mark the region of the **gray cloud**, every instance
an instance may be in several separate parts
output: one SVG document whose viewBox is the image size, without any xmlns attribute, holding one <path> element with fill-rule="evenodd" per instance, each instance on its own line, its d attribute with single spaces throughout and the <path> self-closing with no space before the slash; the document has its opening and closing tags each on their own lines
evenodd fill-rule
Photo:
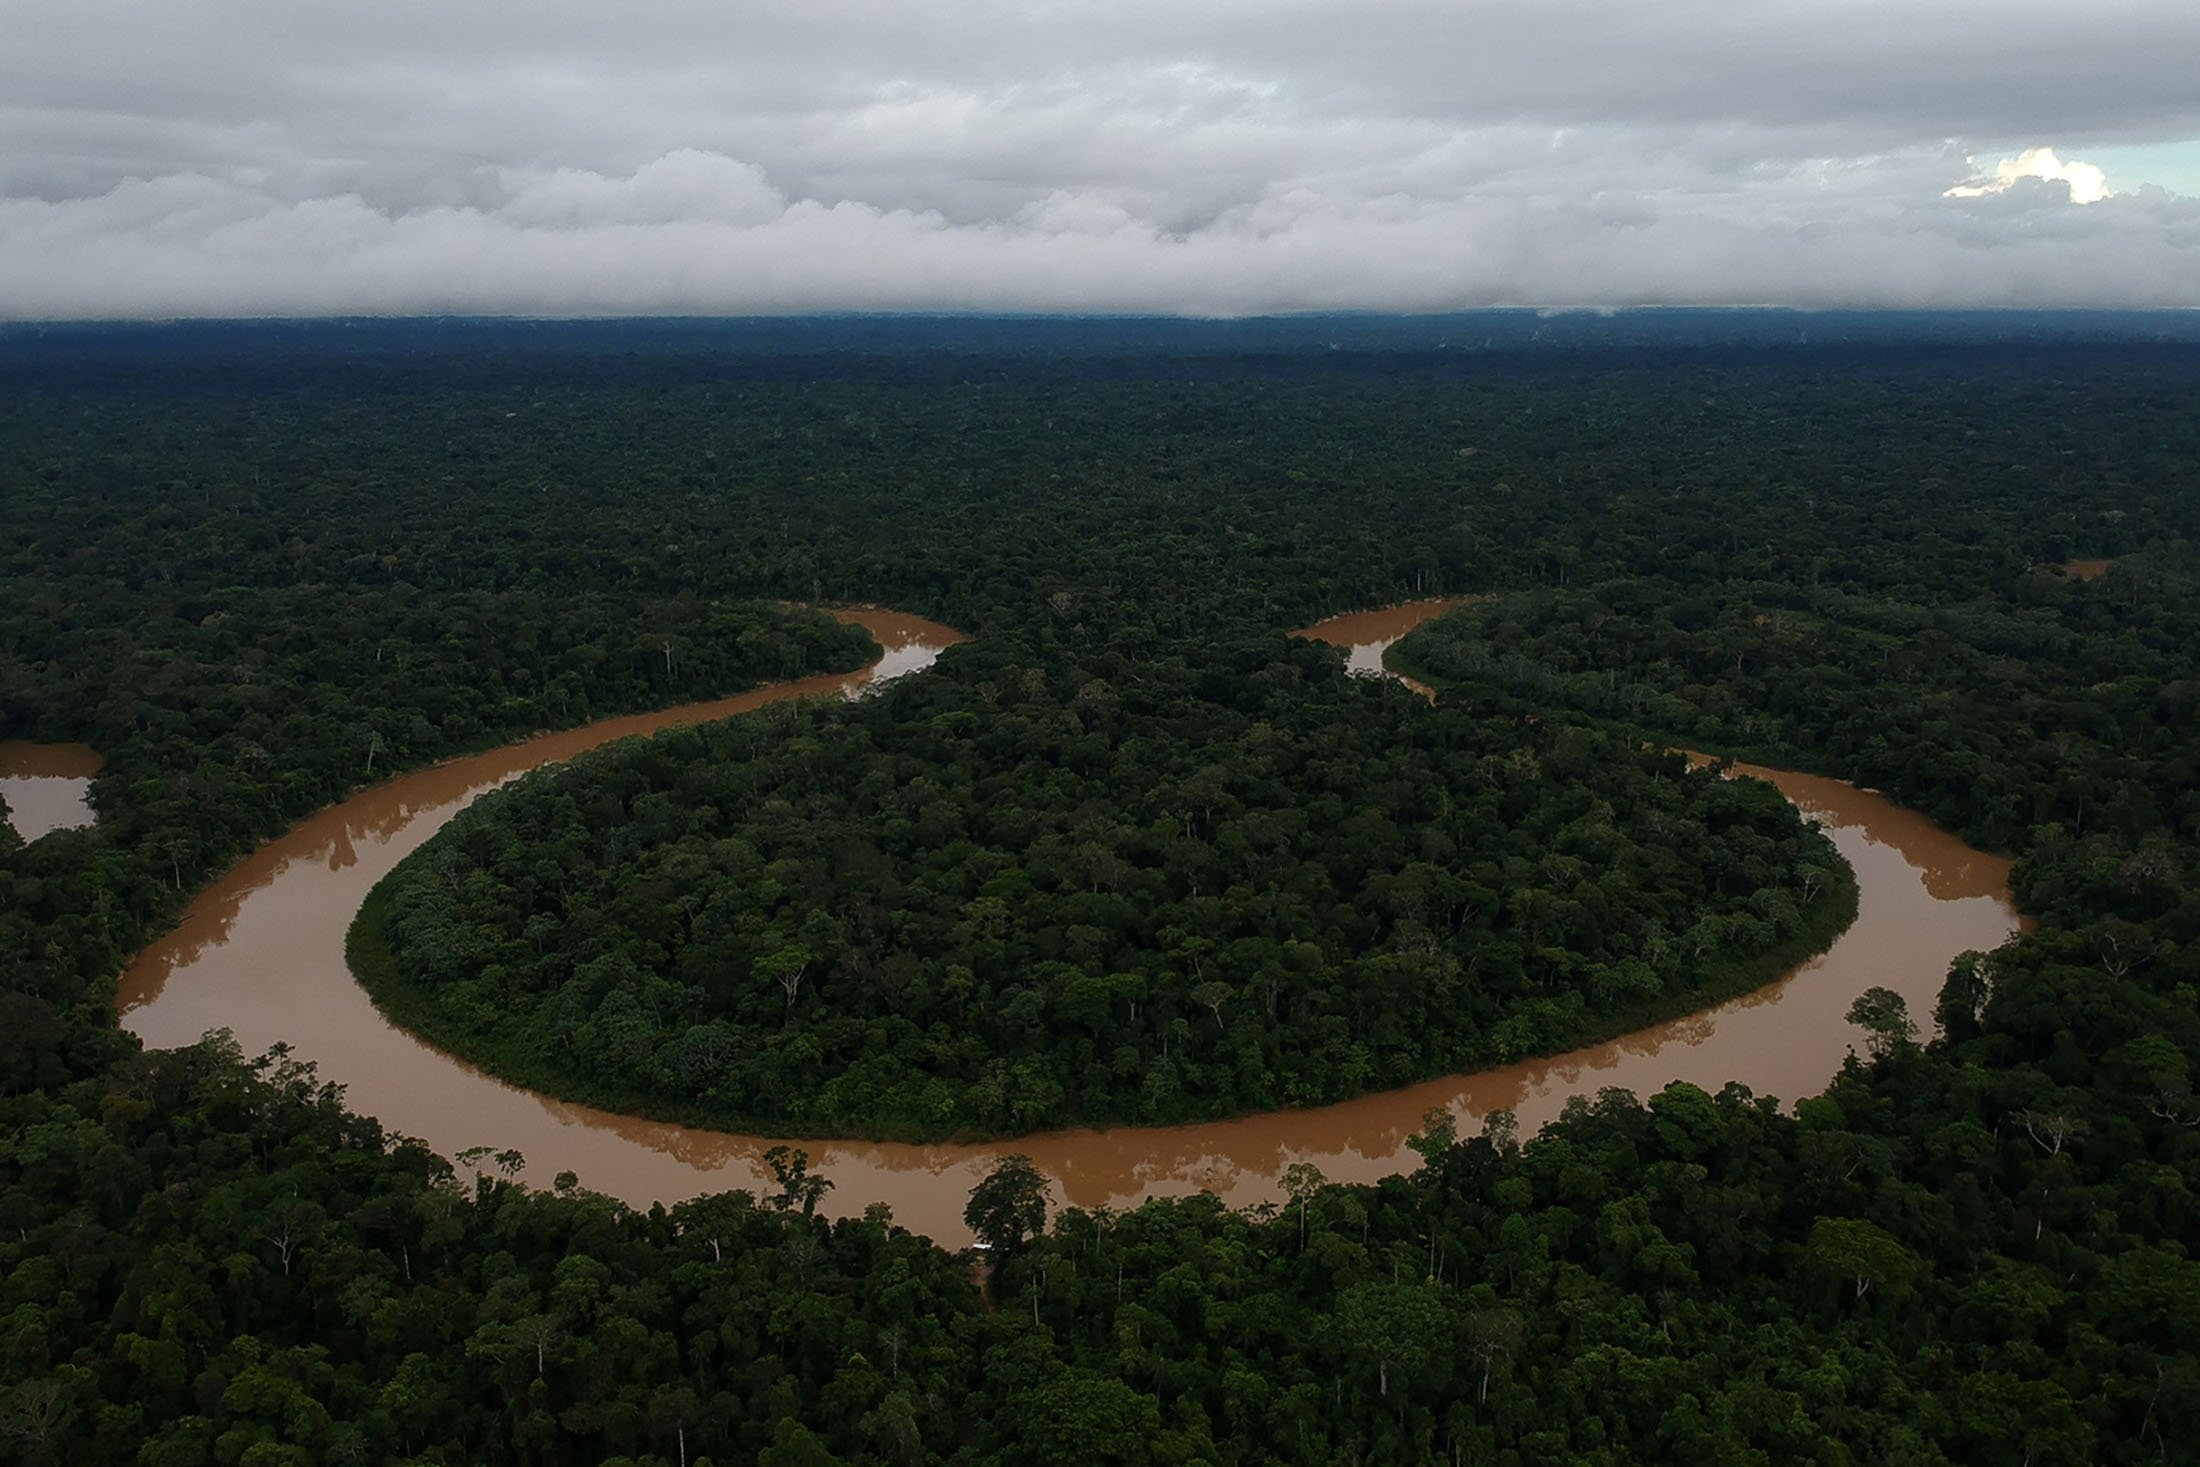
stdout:
<svg viewBox="0 0 2200 1467">
<path fill-rule="evenodd" d="M 2023 150 L 2200 137 L 2188 58 L 2200 52 L 2200 13 L 2183 0 L 2101 0 L 2088 6 L 1888 0 L 1549 0 L 1534 6 L 1423 0 L 909 4 L 867 0 L 712 7 L 658 0 L 311 7 L 257 0 L 0 0 L 0 314 L 18 317 L 470 310 L 555 313 L 964 307 L 1233 313 L 1300 308 L 1651 303 L 2200 305 L 2200 204 L 2109 177 L 2117 196 L 2080 208 L 2063 185 L 2030 180 L 1983 198 L 1944 195 Z"/>
</svg>

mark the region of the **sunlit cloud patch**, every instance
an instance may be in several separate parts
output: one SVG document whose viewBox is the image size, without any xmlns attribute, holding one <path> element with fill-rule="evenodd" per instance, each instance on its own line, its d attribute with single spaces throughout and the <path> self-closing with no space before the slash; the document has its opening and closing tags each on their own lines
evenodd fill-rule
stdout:
<svg viewBox="0 0 2200 1467">
<path fill-rule="evenodd" d="M 1947 197 L 1968 198 L 2006 192 L 2023 180 L 2032 179 L 2066 184 L 2071 202 L 2082 206 L 2098 203 L 2112 195 L 2104 170 L 2090 163 L 2079 161 L 2064 162 L 2051 147 L 2036 147 L 1997 162 L 1989 173 L 1948 189 Z"/>
</svg>

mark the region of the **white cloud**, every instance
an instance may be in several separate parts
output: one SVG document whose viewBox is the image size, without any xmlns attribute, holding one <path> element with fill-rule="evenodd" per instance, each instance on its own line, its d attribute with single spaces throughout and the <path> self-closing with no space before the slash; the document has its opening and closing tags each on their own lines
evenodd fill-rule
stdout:
<svg viewBox="0 0 2200 1467">
<path fill-rule="evenodd" d="M 1991 174 L 1981 176 L 1946 190 L 1946 197 L 1971 198 L 2006 192 L 2022 180 L 2035 179 L 2065 184 L 2072 204 L 2095 204 L 2111 196 L 2104 170 L 2090 163 L 2078 161 L 2063 162 L 2052 148 L 2036 147 L 1997 162 Z"/>
</svg>

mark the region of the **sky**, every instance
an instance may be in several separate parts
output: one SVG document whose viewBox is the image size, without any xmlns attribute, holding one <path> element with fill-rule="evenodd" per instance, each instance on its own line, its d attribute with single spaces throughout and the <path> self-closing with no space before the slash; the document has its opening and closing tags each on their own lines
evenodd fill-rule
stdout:
<svg viewBox="0 0 2200 1467">
<path fill-rule="evenodd" d="M 2200 307 L 2200 4 L 2187 0 L 1033 0 L 373 0 L 0 0 L 0 319 L 443 313 L 549 315 L 904 310 L 1147 312 L 1231 316 L 1288 311 L 1781 304 L 1808 307 Z"/>
</svg>

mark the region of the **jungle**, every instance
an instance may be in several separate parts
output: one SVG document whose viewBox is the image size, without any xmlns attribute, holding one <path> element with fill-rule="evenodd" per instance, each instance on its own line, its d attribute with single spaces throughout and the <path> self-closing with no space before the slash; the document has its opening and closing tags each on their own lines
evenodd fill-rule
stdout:
<svg viewBox="0 0 2200 1467">
<path fill-rule="evenodd" d="M 2178 340 L 1895 334 L 1808 348 L 1639 327 L 1531 350 L 1247 349 L 793 340 L 698 332 L 621 351 L 615 330 L 527 345 L 451 323 L 345 347 L 178 326 L 155 352 L 7 340 L 0 368 L 0 736 L 97 748 L 93 827 L 0 841 L 0 1441 L 24 1463 L 1633 1462 L 2145 1463 L 2192 1460 L 2200 1437 L 2200 881 L 2200 351 Z M 445 1157 L 383 1127 L 289 1053 L 143 1046 L 115 1019 L 114 974 L 238 856 L 353 787 L 529 733 L 862 663 L 868 638 L 805 607 L 865 601 L 939 618 L 973 640 L 879 697 L 621 746 L 526 782 L 449 834 L 476 872 L 409 940 L 496 927 L 495 961 L 519 990 L 591 964 L 639 1000 L 702 941 L 751 968 L 790 948 L 854 954 L 808 994 L 870 1016 L 965 967 L 969 1004 L 911 1040 L 1069 1060 L 1056 1108 L 917 1115 L 923 1084 L 889 1077 L 809 1111 L 752 1084 L 726 1113 L 916 1130 L 1229 1113 L 1476 1062 L 1506 1020 L 1507 986 L 1629 972 L 1659 902 L 1723 912 L 1814 859 L 1809 832 L 1759 790 L 1679 773 L 1671 746 L 1808 767 L 1879 787 L 2015 864 L 2026 932 L 1954 964 L 1933 1013 L 1860 1001 L 1853 1062 L 1819 1095 L 1689 1087 L 1582 1099 L 1533 1137 L 1502 1115 L 1428 1118 L 1415 1169 L 1370 1186 L 1291 1174 L 1283 1204 L 1233 1211 L 1208 1196 L 1100 1212 L 1050 1207 L 1044 1178 L 1010 1161 L 968 1200 L 985 1267 L 914 1234 L 785 1147 L 769 1187 L 630 1207 L 513 1153 Z M 1553 943 L 1402 886 L 1453 860 L 1498 893 L 1514 833 L 1536 854 L 1622 875 L 1611 911 L 1552 914 Z M 1286 634 L 1322 614 L 1442 592 L 1487 593 L 1392 650 L 1438 699 L 1343 677 L 1340 655 Z M 1230 993 L 1129 1030 L 1128 993 L 1026 998 L 978 979 L 1049 964 L 1147 978 L 1194 955 Z M 814 924 L 818 864 L 856 873 L 939 968 Z M 1187 947 L 1204 893 L 1293 884 L 1307 911 L 1241 912 L 1213 951 Z M 775 981 L 728 996 L 723 1022 L 844 1042 Z M 1185 790 L 1217 749 L 1245 847 L 1225 849 Z M 1272 1014 L 1258 987 L 1308 920 L 1324 937 Z M 1734 867 L 1658 865 L 1696 827 L 1736 834 Z M 560 881 L 602 919 L 587 935 L 531 922 Z M 1163 1034 L 1185 1064 L 1164 1106 L 1145 1108 Z M 702 841 L 735 883 L 660 871 Z M 538 874 L 513 843 L 568 840 L 572 866 Z M 1525 750 L 1544 776 L 1526 793 L 1482 773 Z M 1569 850 L 1594 805 L 1627 826 Z M 803 805 L 781 812 L 755 784 L 794 776 Z M 1105 914 L 1130 889 L 1152 926 Z"/>
</svg>

